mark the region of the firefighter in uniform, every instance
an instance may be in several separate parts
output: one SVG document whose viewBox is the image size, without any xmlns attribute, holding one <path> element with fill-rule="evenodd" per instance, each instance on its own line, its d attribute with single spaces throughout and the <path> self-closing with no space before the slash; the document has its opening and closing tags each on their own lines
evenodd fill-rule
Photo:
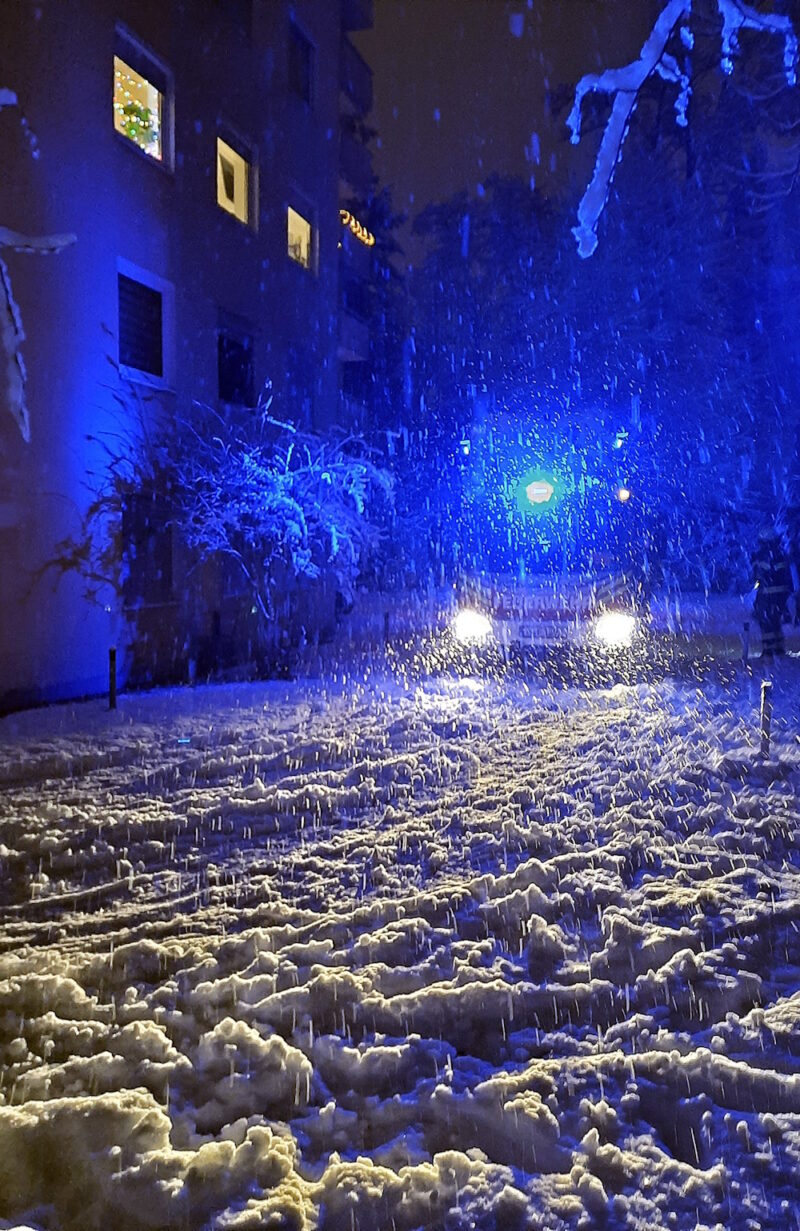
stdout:
<svg viewBox="0 0 800 1231">
<path fill-rule="evenodd" d="M 762 657 L 769 659 L 784 653 L 783 623 L 786 617 L 786 605 L 792 590 L 790 568 L 778 531 L 767 527 L 759 533 L 758 544 L 752 560 L 756 590 L 753 613 L 761 631 L 762 647 Z"/>
</svg>

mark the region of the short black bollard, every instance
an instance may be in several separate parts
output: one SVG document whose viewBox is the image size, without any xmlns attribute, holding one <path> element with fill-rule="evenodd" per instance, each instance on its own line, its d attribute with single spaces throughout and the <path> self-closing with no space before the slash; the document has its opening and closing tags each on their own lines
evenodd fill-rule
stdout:
<svg viewBox="0 0 800 1231">
<path fill-rule="evenodd" d="M 772 708 L 772 682 L 764 680 L 761 685 L 761 741 L 760 754 L 764 759 L 769 758 L 771 734 Z"/>
<path fill-rule="evenodd" d="M 115 710 L 117 706 L 117 692 L 116 647 L 109 647 L 109 671 L 108 700 L 109 710 Z"/>
<path fill-rule="evenodd" d="M 742 642 L 742 660 L 745 665 L 748 663 L 749 657 L 750 631 L 750 622 L 745 620 Z"/>
<path fill-rule="evenodd" d="M 384 613 L 383 621 L 384 625 L 384 642 L 388 644 L 390 637 L 390 613 L 387 609 Z"/>
</svg>

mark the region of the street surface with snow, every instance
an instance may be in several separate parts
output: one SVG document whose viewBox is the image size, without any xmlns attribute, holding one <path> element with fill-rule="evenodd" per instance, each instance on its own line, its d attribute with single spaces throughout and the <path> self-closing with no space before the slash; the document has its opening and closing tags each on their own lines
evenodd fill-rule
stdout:
<svg viewBox="0 0 800 1231">
<path fill-rule="evenodd" d="M 547 689 L 540 680 L 345 678 L 173 690 L 122 698 L 115 714 L 95 700 L 0 719 L 0 1225 L 71 1231 L 208 1228 L 341 1231 L 505 1231 L 607 1228 L 791 1228 L 800 1225 L 800 668 L 791 660 L 775 670 L 775 740 L 769 762 L 756 758 L 759 674 L 734 670 L 728 683 L 670 681 L 597 689 Z"/>
</svg>

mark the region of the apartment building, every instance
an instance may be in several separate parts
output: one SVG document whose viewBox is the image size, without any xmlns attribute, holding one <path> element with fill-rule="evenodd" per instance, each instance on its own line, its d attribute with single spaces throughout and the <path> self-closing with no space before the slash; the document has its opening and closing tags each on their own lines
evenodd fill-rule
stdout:
<svg viewBox="0 0 800 1231">
<path fill-rule="evenodd" d="M 362 127 L 372 101 L 371 73 L 347 35 L 372 23 L 372 0 L 145 0 L 123 7 L 110 0 L 5 0 L 0 10 L 0 86 L 16 93 L 20 107 L 0 109 L 0 223 L 28 234 L 74 233 L 76 243 L 54 256 L 5 253 L 23 329 L 32 439 L 24 443 L 11 416 L 0 406 L 0 706 L 100 692 L 106 683 L 108 646 L 119 643 L 121 673 L 180 676 L 189 639 L 224 635 L 222 597 L 195 598 L 193 615 L 168 541 L 146 544 L 141 559 L 160 566 L 142 569 L 141 593 L 126 600 L 88 603 L 81 578 L 46 568 L 57 542 L 77 531 L 112 434 L 123 431 L 131 394 L 151 399 L 166 416 L 179 403 L 256 404 L 265 381 L 271 381 L 277 409 L 320 428 L 340 418 L 350 371 L 369 357 L 364 288 L 369 277 L 371 237 L 357 215 L 372 178 Z M 148 641 L 160 643 L 148 666 L 137 654 Z M 126 603 L 137 608 L 135 647 Z"/>
</svg>

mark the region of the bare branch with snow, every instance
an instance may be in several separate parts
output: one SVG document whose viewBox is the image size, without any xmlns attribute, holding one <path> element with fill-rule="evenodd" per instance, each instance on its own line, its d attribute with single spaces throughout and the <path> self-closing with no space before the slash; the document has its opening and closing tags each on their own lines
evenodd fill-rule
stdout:
<svg viewBox="0 0 800 1231">
<path fill-rule="evenodd" d="M 613 96 L 611 111 L 604 130 L 591 179 L 578 207 L 578 221 L 573 230 L 581 257 L 589 257 L 597 247 L 597 226 L 607 201 L 613 177 L 642 88 L 652 76 L 657 75 L 677 85 L 676 122 L 685 127 L 691 90 L 688 58 L 693 50 L 694 40 L 690 26 L 694 0 L 666 0 L 637 59 L 626 65 L 597 74 L 587 74 L 577 83 L 573 106 L 567 121 L 573 145 L 580 143 L 582 106 L 586 96 L 597 92 Z M 798 37 L 791 19 L 782 15 L 761 13 L 739 0 L 715 0 L 721 21 L 720 38 L 720 66 L 726 74 L 732 71 L 734 56 L 739 52 L 739 35 L 742 30 L 751 30 L 781 38 L 784 45 L 783 63 L 787 86 L 795 86 L 798 60 Z M 684 65 L 667 48 L 678 28 L 685 57 Z"/>
<path fill-rule="evenodd" d="M 0 225 L 0 249 L 9 249 L 17 252 L 49 254 L 55 253 L 74 243 L 76 239 L 75 234 L 58 234 L 49 236 L 33 237 L 27 236 Z"/>
</svg>

